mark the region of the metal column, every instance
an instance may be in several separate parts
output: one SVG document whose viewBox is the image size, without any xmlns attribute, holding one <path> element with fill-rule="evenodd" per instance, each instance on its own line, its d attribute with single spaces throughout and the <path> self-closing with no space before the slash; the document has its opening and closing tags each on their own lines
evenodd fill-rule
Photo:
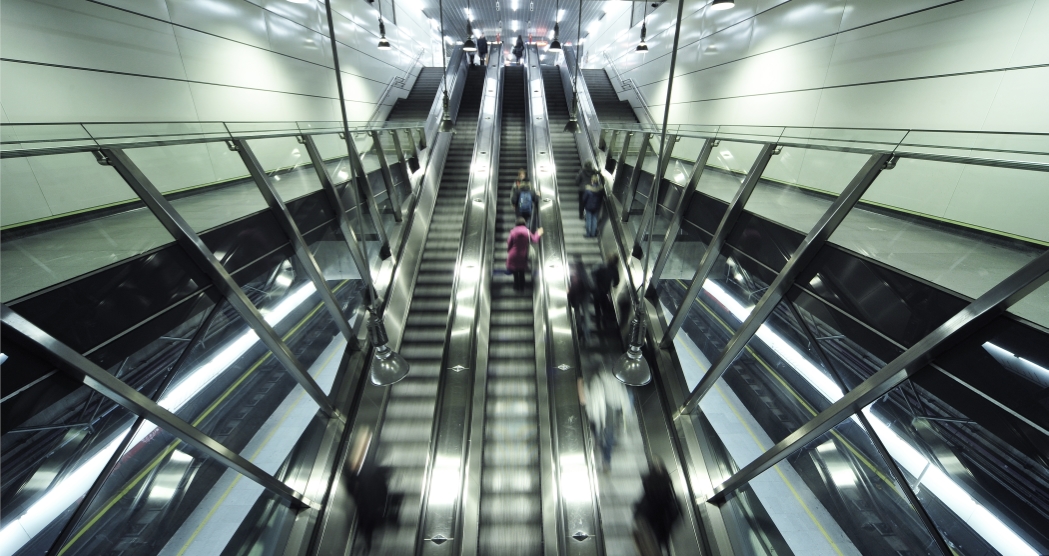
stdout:
<svg viewBox="0 0 1049 556">
<path fill-rule="evenodd" d="M 663 152 L 657 165 L 657 170 L 654 176 L 649 195 L 641 220 L 638 224 L 638 230 L 634 240 L 632 256 L 640 260 L 644 252 L 641 244 L 644 238 L 649 220 L 653 218 L 658 208 L 658 198 L 664 175 L 671 159 L 674 147 L 678 141 L 678 137 L 672 135 L 667 137 L 667 141 L 663 148 Z"/>
<path fill-rule="evenodd" d="M 370 134 L 373 140 L 375 149 L 380 163 L 380 167 L 391 208 L 396 222 L 400 222 L 404 219 L 401 213 L 402 207 L 400 196 L 397 192 L 385 153 L 381 143 L 381 132 L 377 130 L 372 130 Z"/>
<path fill-rule="evenodd" d="M 232 142 L 266 202 L 291 243 L 297 257 L 316 288 L 326 308 L 347 341 L 352 342 L 355 337 L 337 301 L 313 255 L 310 251 L 298 227 L 279 194 L 273 186 L 264 170 L 245 140 L 237 139 Z"/>
<path fill-rule="evenodd" d="M 364 189 L 365 197 L 358 206 L 358 210 L 363 210 L 363 206 L 367 205 L 369 211 L 381 245 L 380 250 L 380 258 L 387 259 L 392 253 L 378 206 L 375 202 L 370 182 L 355 144 L 351 136 L 346 136 L 346 141 L 351 167 L 358 178 L 356 184 Z"/>
<path fill-rule="evenodd" d="M 643 133 L 641 143 L 638 154 L 630 179 L 625 189 L 622 203 L 623 209 L 621 218 L 623 222 L 627 222 L 633 205 L 633 199 L 637 185 L 641 175 L 643 162 L 647 156 L 650 145 L 650 141 L 651 133 Z"/>
<path fill-rule="evenodd" d="M 622 169 L 625 162 L 629 145 L 634 134 L 633 132 L 624 132 L 624 136 L 623 143 L 619 157 L 617 161 L 612 185 L 613 193 L 615 188 L 615 184 L 623 179 L 623 173 Z"/>
<path fill-rule="evenodd" d="M 672 345 L 673 339 L 684 320 L 691 306 L 698 296 L 706 279 L 717 260 L 725 240 L 732 229 L 772 156 L 776 146 L 770 143 L 764 144 L 736 195 L 729 204 L 717 229 L 700 262 L 694 277 L 682 302 L 667 329 L 660 347 L 667 349 Z"/>
<path fill-rule="evenodd" d="M 684 411 L 691 412 L 705 394 L 729 367 L 735 358 L 768 317 L 793 283 L 798 274 L 805 268 L 868 188 L 886 167 L 893 155 L 882 153 L 872 155 L 845 189 L 814 226 L 773 281 L 748 317 L 736 332 L 686 401 Z"/>
<path fill-rule="evenodd" d="M 667 232 L 649 281 L 649 290 L 646 295 L 653 293 L 655 289 L 655 283 L 660 279 L 680 230 L 684 214 L 690 204 L 713 148 L 714 139 L 706 139 L 690 174 L 686 185 L 680 197 L 676 208 L 671 218 Z"/>
<path fill-rule="evenodd" d="M 107 163 L 113 166 L 121 176 L 125 180 L 203 273 L 210 278 L 216 287 L 292 376 L 317 403 L 326 415 L 339 416 L 327 396 L 275 331 L 266 321 L 219 261 L 185 220 L 159 192 L 151 182 L 121 149 L 102 149 L 101 153 Z"/>
</svg>

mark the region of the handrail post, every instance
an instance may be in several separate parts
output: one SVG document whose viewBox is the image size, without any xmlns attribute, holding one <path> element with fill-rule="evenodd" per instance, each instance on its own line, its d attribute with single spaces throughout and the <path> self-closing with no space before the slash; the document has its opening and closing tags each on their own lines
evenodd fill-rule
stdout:
<svg viewBox="0 0 1049 556">
<path fill-rule="evenodd" d="M 647 156 L 650 145 L 650 139 L 652 134 L 648 132 L 644 132 L 637 157 L 630 179 L 624 192 L 624 197 L 622 203 L 623 209 L 621 217 L 623 222 L 627 222 L 633 205 L 633 199 L 637 185 L 639 181 L 642 170 L 643 162 Z"/>
</svg>

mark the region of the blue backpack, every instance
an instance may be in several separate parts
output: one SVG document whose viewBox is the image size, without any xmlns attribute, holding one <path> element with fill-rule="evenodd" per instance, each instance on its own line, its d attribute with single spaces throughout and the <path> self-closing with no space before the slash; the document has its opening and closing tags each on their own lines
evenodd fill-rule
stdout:
<svg viewBox="0 0 1049 556">
<path fill-rule="evenodd" d="M 523 214 L 532 212 L 533 206 L 533 192 L 530 190 L 526 191 L 521 191 L 518 200 L 518 212 Z"/>
</svg>

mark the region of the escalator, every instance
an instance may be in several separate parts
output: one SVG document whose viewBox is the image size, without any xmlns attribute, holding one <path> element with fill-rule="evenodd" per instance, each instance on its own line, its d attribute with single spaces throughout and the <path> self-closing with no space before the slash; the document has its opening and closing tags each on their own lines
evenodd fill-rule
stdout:
<svg viewBox="0 0 1049 556">
<path fill-rule="evenodd" d="M 637 116 L 628 102 L 619 100 L 618 96 L 607 74 L 604 69 L 581 69 L 581 75 L 585 81 L 595 110 L 598 116 L 599 121 L 606 126 L 624 123 L 638 123 Z"/>
<path fill-rule="evenodd" d="M 397 526 L 387 528 L 384 537 L 376 540 L 378 553 L 411 554 L 414 550 L 421 495 L 448 321 L 455 268 L 463 223 L 470 167 L 486 68 L 470 66 L 458 112 L 457 129 L 451 141 L 426 240 L 399 353 L 411 364 L 411 372 L 405 379 L 390 388 L 384 417 L 378 437 L 378 463 L 393 469 L 390 485 L 391 494 L 404 495 Z"/>
<path fill-rule="evenodd" d="M 515 223 L 515 212 L 510 202 L 511 190 L 518 169 L 527 167 L 524 67 L 506 67 L 504 77 L 498 199 L 493 269 L 497 272 L 491 285 L 491 316 L 483 457 L 479 533 L 479 554 L 533 555 L 542 553 L 543 540 L 540 489 L 533 297 L 531 280 L 523 292 L 513 291 L 513 277 L 498 271 L 505 268 L 507 239 Z"/>
<path fill-rule="evenodd" d="M 541 66 L 549 122 L 551 146 L 556 166 L 563 240 L 567 261 L 580 260 L 589 271 L 604 261 L 598 239 L 584 239 L 584 221 L 579 218 L 579 191 L 575 184 L 575 178 L 581 164 L 574 134 L 562 131 L 568 122 L 569 112 L 559 68 L 551 66 Z M 631 509 L 640 492 L 638 459 L 620 455 L 615 456 L 611 471 L 601 477 L 600 486 L 602 537 L 608 553 L 632 554 L 633 540 L 631 536 L 633 522 Z M 594 329 L 591 341 L 579 346 L 582 364 L 595 370 L 600 366 L 610 367 L 614 357 L 622 353 L 624 348 L 617 334 L 603 334 Z M 621 435 L 622 453 L 628 452 L 630 446 L 640 446 L 640 442 L 632 430 Z M 596 327 L 597 323 L 590 317 L 591 326 Z M 589 306 L 583 309 L 591 315 Z M 594 99 L 595 106 L 600 101 Z"/>
</svg>

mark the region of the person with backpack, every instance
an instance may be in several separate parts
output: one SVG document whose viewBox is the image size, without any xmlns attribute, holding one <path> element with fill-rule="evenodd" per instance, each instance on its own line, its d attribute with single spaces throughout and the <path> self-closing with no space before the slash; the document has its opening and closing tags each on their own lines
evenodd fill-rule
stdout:
<svg viewBox="0 0 1049 556">
<path fill-rule="evenodd" d="M 506 268 L 514 276 L 514 291 L 521 291 L 525 290 L 525 274 L 529 269 L 529 251 L 530 243 L 537 243 L 544 233 L 541 227 L 534 233 L 527 228 L 525 218 L 517 217 L 515 226 L 510 232 L 507 243 L 508 251 L 507 255 Z"/>
<path fill-rule="evenodd" d="M 516 43 L 512 50 L 512 52 L 516 59 L 517 64 L 520 65 L 521 64 L 521 60 L 524 54 L 525 47 L 523 39 L 520 34 L 517 38 Z"/>
<path fill-rule="evenodd" d="M 581 406 L 584 406 L 595 442 L 601 452 L 600 469 L 606 473 L 610 472 L 612 455 L 620 431 L 625 428 L 626 417 L 632 414 L 632 403 L 625 387 L 611 372 L 599 369 L 584 386 L 582 379 L 577 379 L 577 387 Z"/>
<path fill-rule="evenodd" d="M 599 174 L 592 161 L 587 161 L 577 174 L 575 182 L 578 189 L 579 209 L 579 219 L 584 219 L 583 196 L 587 188 L 592 182 L 592 175 Z"/>
<path fill-rule="evenodd" d="M 591 175 L 591 182 L 582 194 L 582 205 L 585 215 L 585 238 L 594 238 L 598 237 L 598 229 L 599 217 L 605 198 L 605 191 L 600 182 L 600 174 L 596 173 Z"/>
<path fill-rule="evenodd" d="M 534 209 L 538 203 L 539 196 L 532 190 L 529 181 L 522 181 L 514 193 L 511 201 L 515 209 L 516 216 L 524 219 L 529 229 L 533 229 L 533 222 L 532 217 Z"/>
</svg>

